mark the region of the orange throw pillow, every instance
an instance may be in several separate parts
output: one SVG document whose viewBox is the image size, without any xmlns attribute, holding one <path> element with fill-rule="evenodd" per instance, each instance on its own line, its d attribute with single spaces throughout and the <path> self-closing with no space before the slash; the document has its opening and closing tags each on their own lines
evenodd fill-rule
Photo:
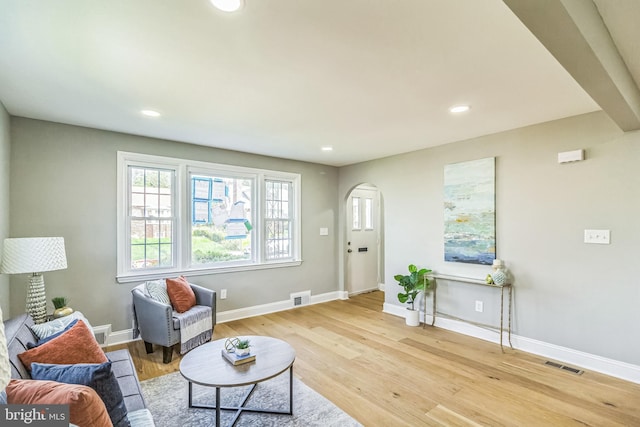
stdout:
<svg viewBox="0 0 640 427">
<path fill-rule="evenodd" d="M 26 380 L 19 380 L 13 379 L 6 388 L 7 400 L 8 404 L 42 404 L 47 405 L 58 404 L 69 405 L 70 422 L 79 426 L 113 426 L 103 402 L 93 389 L 87 386 L 81 385 L 59 383 L 54 381 Z"/>
<path fill-rule="evenodd" d="M 194 293 L 184 276 L 181 276 L 175 279 L 166 279 L 167 290 L 171 303 L 176 311 L 180 313 L 186 312 L 191 308 L 196 305 L 196 298 Z"/>
<path fill-rule="evenodd" d="M 99 363 L 103 363 L 109 361 L 97 342 L 92 332 L 81 319 L 74 326 L 61 335 L 39 346 L 21 353 L 17 355 L 29 372 L 33 362 L 54 364 Z"/>
</svg>

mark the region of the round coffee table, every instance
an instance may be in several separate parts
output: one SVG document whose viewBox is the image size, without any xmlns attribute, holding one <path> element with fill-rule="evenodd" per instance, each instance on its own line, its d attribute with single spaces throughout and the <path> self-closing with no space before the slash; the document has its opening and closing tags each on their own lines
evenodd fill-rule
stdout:
<svg viewBox="0 0 640 427">
<path fill-rule="evenodd" d="M 260 336 L 243 336 L 242 338 L 249 339 L 251 344 L 251 353 L 256 355 L 255 361 L 239 365 L 233 365 L 222 356 L 226 339 L 222 339 L 204 344 L 188 352 L 182 359 L 180 365 L 180 371 L 182 375 L 189 383 L 189 407 L 216 409 L 216 426 L 220 426 L 220 410 L 226 410 L 237 411 L 230 425 L 234 425 L 243 411 L 250 412 L 292 415 L 293 387 L 293 365 L 295 358 L 295 350 L 287 343 L 276 338 Z M 277 411 L 265 409 L 252 408 L 245 406 L 247 401 L 255 389 L 257 383 L 268 380 L 289 369 L 289 411 Z M 220 400 L 220 392 L 222 387 L 236 387 L 253 385 L 243 399 L 241 405 L 234 407 L 221 407 Z M 194 404 L 192 400 L 193 384 L 216 388 L 216 406 L 204 404 Z"/>
</svg>

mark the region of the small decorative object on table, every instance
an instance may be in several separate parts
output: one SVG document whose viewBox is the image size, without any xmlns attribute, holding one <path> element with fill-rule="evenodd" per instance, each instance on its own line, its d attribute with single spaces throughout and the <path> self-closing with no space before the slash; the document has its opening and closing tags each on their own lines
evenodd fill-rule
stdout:
<svg viewBox="0 0 640 427">
<path fill-rule="evenodd" d="M 506 269 L 505 269 L 503 261 L 499 259 L 495 259 L 492 266 L 494 271 L 491 275 L 492 280 L 495 285 L 501 286 L 506 284 L 508 278 Z"/>
<path fill-rule="evenodd" d="M 73 313 L 74 311 L 72 308 L 67 306 L 68 302 L 67 297 L 55 297 L 51 299 L 55 309 L 53 315 L 54 318 L 64 317 Z"/>
<path fill-rule="evenodd" d="M 248 355 L 250 352 L 250 341 L 247 339 L 239 339 L 239 340 L 235 347 L 235 351 L 236 355 L 240 357 Z"/>
<path fill-rule="evenodd" d="M 224 349 L 221 350 L 222 356 L 228 361 L 234 365 L 238 365 L 254 361 L 256 358 L 255 354 L 250 354 L 250 341 L 247 339 L 241 339 L 234 337 L 235 338 L 230 338 L 225 341 Z"/>
</svg>

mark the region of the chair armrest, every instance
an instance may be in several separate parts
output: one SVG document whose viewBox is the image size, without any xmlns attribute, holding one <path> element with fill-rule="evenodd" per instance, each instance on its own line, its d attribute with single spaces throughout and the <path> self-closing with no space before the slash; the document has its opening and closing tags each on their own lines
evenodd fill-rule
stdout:
<svg viewBox="0 0 640 427">
<path fill-rule="evenodd" d="M 139 290 L 135 289 L 132 292 L 136 316 L 141 337 L 145 341 L 165 346 L 174 345 L 170 341 L 173 335 L 172 316 L 172 307 L 147 297 Z"/>
<path fill-rule="evenodd" d="M 216 291 L 197 285 L 189 283 L 196 297 L 196 304 L 199 305 L 208 306 L 212 308 L 212 324 L 215 325 L 216 323 Z"/>
</svg>

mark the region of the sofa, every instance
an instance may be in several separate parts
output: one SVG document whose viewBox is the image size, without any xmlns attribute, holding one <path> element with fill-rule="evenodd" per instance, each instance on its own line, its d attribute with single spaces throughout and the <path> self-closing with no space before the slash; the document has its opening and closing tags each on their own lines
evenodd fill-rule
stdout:
<svg viewBox="0 0 640 427">
<path fill-rule="evenodd" d="M 111 369 L 119 387 L 123 398 L 128 420 L 132 426 L 154 426 L 153 420 L 146 406 L 138 378 L 129 350 L 123 349 L 104 353 L 111 363 Z M 4 322 L 5 332 L 11 368 L 11 374 L 13 379 L 31 379 L 31 374 L 24 365 L 18 355 L 28 350 L 39 340 L 37 335 L 30 328 L 35 324 L 29 315 L 24 314 Z"/>
</svg>

